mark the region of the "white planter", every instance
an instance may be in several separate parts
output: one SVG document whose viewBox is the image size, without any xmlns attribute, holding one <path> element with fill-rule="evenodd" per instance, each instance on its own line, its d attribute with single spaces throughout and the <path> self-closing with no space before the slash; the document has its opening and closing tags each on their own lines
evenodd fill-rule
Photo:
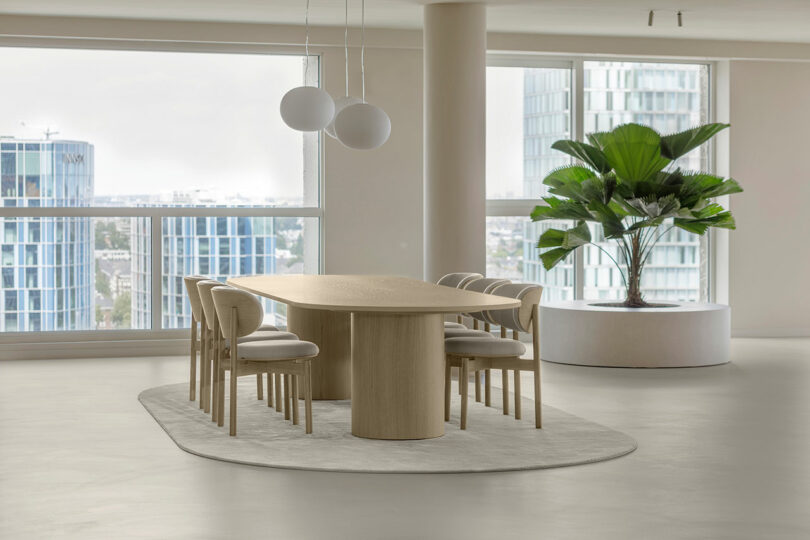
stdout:
<svg viewBox="0 0 810 540">
<path fill-rule="evenodd" d="M 683 303 L 675 307 L 634 309 L 593 306 L 598 300 L 553 303 L 540 306 L 540 343 L 542 359 L 558 363 L 592 366 L 619 367 L 695 367 L 727 363 L 729 359 L 730 325 L 730 308 L 725 305 L 713 304 Z"/>
</svg>

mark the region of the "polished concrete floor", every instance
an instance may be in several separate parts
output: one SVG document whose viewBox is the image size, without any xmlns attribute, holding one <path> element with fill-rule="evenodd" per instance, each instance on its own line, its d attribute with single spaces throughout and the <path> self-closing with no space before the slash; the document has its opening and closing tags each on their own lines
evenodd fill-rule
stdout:
<svg viewBox="0 0 810 540">
<path fill-rule="evenodd" d="M 579 539 L 810 539 L 810 339 L 733 340 L 732 364 L 709 368 L 642 370 L 591 368 L 544 364 L 544 399 L 551 405 L 625 432 L 638 439 L 638 451 L 611 462 L 559 469 L 525 472 L 445 475 L 384 475 L 306 472 L 248 467 L 204 459 L 180 451 L 135 399 L 142 388 L 184 380 L 188 362 L 183 357 L 0 362 L 0 538 L 69 538 L 92 539 L 147 538 L 243 539 L 512 538 Z"/>
</svg>

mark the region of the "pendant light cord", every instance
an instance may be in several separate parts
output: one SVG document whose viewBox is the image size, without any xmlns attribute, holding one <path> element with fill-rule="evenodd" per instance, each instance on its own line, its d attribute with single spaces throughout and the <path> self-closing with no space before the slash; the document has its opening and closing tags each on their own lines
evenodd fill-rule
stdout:
<svg viewBox="0 0 810 540">
<path fill-rule="evenodd" d="M 349 60 L 348 55 L 348 0 L 345 0 L 345 18 L 344 41 L 345 71 L 345 96 L 349 96 L 349 69 L 348 64 Z"/>
<path fill-rule="evenodd" d="M 364 63 L 365 41 L 365 0 L 361 0 L 361 64 L 362 98 L 362 102 L 365 103 L 365 68 Z"/>
<path fill-rule="evenodd" d="M 308 84 L 309 57 L 309 16 L 310 0 L 306 0 L 305 23 L 306 32 L 305 43 L 305 78 L 304 85 Z"/>
</svg>

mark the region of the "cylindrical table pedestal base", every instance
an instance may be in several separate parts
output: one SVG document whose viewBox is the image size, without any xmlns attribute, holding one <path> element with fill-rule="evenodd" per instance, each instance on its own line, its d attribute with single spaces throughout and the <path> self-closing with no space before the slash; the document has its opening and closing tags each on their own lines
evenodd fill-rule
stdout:
<svg viewBox="0 0 810 540">
<path fill-rule="evenodd" d="M 352 319 L 352 435 L 366 438 L 399 440 L 404 439 L 422 439 L 438 437 L 444 434 L 444 406 L 443 402 L 444 382 L 444 340 L 442 314 L 391 314 L 375 312 L 371 313 L 353 313 Z"/>
<path fill-rule="evenodd" d="M 319 347 L 320 351 L 318 356 L 312 360 L 312 400 L 326 400 L 351 399 L 351 315 L 347 312 L 342 312 L 300 308 L 288 305 L 287 310 L 288 330 L 297 335 L 299 339 L 313 342 Z"/>
</svg>

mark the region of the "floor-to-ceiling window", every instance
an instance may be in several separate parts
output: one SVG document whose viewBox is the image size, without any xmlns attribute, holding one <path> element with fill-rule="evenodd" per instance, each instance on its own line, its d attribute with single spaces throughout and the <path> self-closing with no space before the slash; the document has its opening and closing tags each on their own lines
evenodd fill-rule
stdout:
<svg viewBox="0 0 810 540">
<path fill-rule="evenodd" d="M 188 327 L 191 316 L 181 277 L 200 273 L 221 280 L 233 275 L 272 273 L 318 273 L 320 266 L 320 142 L 317 134 L 302 134 L 284 126 L 277 109 L 284 92 L 305 82 L 304 56 L 249 53 L 178 52 L 0 47 L 4 83 L 0 109 L 0 267 L 1 275 L 0 332 L 158 330 Z M 284 323 L 284 306 L 266 301 L 268 319 Z M 318 84 L 318 57 L 310 57 L 309 84 Z"/>
<path fill-rule="evenodd" d="M 569 157 L 550 148 L 555 140 L 567 138 L 581 139 L 585 133 L 608 130 L 623 123 L 633 122 L 648 125 L 663 133 L 676 132 L 710 120 L 710 73 L 708 64 L 661 62 L 635 62 L 574 59 L 570 61 L 551 60 L 534 57 L 492 56 L 487 73 L 487 274 L 544 284 L 544 300 L 619 298 L 624 292 L 621 274 L 601 249 L 616 251 L 611 241 L 605 242 L 598 227 L 591 225 L 594 242 L 600 246 L 587 246 L 573 254 L 549 272 L 543 269 L 535 243 L 547 227 L 566 228 L 566 222 L 532 223 L 527 216 L 547 192 L 542 180 L 554 168 L 569 163 Z M 649 299 L 695 301 L 708 298 L 708 257 L 707 240 L 673 228 L 661 240 L 652 255 L 642 282 L 642 290 Z M 680 165 L 686 169 L 707 170 L 711 167 L 710 148 L 702 147 L 681 159 Z"/>
</svg>

